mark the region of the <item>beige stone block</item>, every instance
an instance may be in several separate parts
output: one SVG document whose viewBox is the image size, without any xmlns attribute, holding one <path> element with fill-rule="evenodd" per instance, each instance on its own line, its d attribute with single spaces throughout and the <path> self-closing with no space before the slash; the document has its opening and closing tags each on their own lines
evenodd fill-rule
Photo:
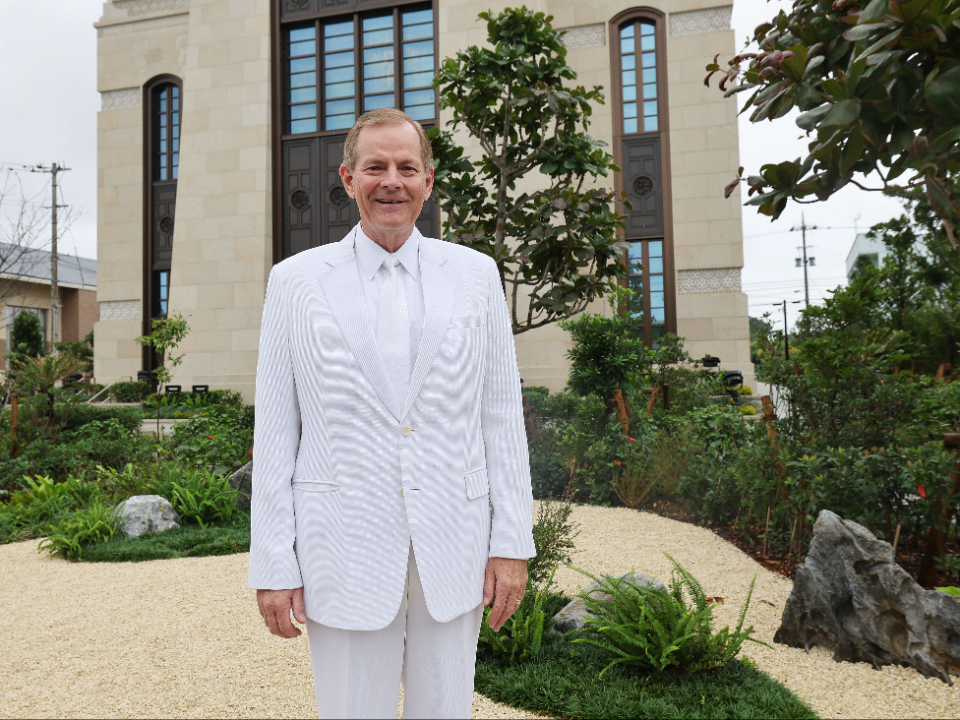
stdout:
<svg viewBox="0 0 960 720">
<path fill-rule="evenodd" d="M 749 329 L 749 323 L 746 315 L 739 315 L 736 317 L 724 317 L 712 319 L 713 324 L 712 337 L 724 340 L 742 340 L 746 339 L 748 343 L 750 338 Z"/>
</svg>

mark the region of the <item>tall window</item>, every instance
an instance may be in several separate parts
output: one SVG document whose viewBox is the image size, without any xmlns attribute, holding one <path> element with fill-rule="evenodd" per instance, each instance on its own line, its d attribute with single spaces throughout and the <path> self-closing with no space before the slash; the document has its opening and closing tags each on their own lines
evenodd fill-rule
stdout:
<svg viewBox="0 0 960 720">
<path fill-rule="evenodd" d="M 422 0 L 367 10 L 370 0 L 274 0 L 274 149 L 277 172 L 274 178 L 274 256 L 276 261 L 313 247 L 342 239 L 359 220 L 359 210 L 343 189 L 338 173 L 347 132 L 359 115 L 376 109 L 394 107 L 403 110 L 425 125 L 436 124 L 438 112 L 433 83 L 437 60 L 433 4 Z M 426 202 L 416 226 L 427 236 L 436 236 L 437 213 L 434 201 Z"/>
<path fill-rule="evenodd" d="M 433 8 L 414 6 L 413 10 L 397 8 L 371 15 L 356 14 L 346 19 L 316 20 L 309 25 L 287 29 L 284 33 L 287 114 L 285 119 L 288 134 L 294 135 L 350 129 L 359 113 L 386 107 L 399 107 L 417 120 L 433 120 L 436 116 L 434 92 L 432 85 L 435 63 Z"/>
<path fill-rule="evenodd" d="M 182 88 L 178 78 L 168 75 L 152 79 L 144 88 L 144 122 L 146 126 L 144 156 L 145 179 L 144 250 L 144 302 L 143 333 L 148 334 L 152 329 L 152 319 L 167 316 L 176 209 L 176 202 L 179 162 Z M 144 348 L 143 359 L 144 368 L 153 370 L 161 361 L 151 350 Z"/>
<path fill-rule="evenodd" d="M 662 19 L 656 11 L 639 10 L 625 13 L 611 23 L 613 66 L 619 70 L 615 99 L 617 108 L 615 132 L 622 170 L 619 182 L 621 189 L 627 192 L 633 209 L 628 211 L 624 238 L 630 245 L 626 260 L 629 264 L 628 284 L 636 293 L 631 308 L 638 333 L 648 345 L 654 346 L 665 333 L 675 331 L 675 322 L 672 241 L 665 199 L 666 178 L 664 152 L 667 139 L 665 116 L 665 58 L 662 37 Z"/>
</svg>

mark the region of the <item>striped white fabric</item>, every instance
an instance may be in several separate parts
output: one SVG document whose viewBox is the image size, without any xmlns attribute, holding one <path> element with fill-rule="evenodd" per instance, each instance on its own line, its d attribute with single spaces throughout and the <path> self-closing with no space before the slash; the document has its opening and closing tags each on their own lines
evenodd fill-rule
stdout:
<svg viewBox="0 0 960 720">
<path fill-rule="evenodd" d="M 306 251 L 276 265 L 271 271 L 264 308 L 257 374 L 249 585 L 264 589 L 304 588 L 307 616 L 325 626 L 349 630 L 378 630 L 390 624 L 401 603 L 411 538 L 430 616 L 444 623 L 478 606 L 488 557 L 533 558 L 531 485 L 516 356 L 504 295 L 494 261 L 474 251 L 434 239 L 419 237 L 420 267 L 425 309 L 423 333 L 405 399 L 396 399 L 375 339 L 360 283 L 352 233 L 342 241 Z"/>
</svg>

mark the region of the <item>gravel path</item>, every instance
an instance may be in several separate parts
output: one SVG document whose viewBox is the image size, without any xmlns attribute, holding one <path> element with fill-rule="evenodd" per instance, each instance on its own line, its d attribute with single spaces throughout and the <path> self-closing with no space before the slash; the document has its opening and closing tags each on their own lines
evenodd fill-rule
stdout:
<svg viewBox="0 0 960 720">
<path fill-rule="evenodd" d="M 306 635 L 289 642 L 268 635 L 257 613 L 254 592 L 246 587 L 247 555 L 158 561 L 136 564 L 83 564 L 54 559 L 36 553 L 37 541 L 0 546 L 0 571 L 5 591 L 0 598 L 0 717 L 317 717 Z M 734 624 L 753 573 L 758 579 L 748 621 L 756 626 L 756 637 L 771 643 L 792 582 L 768 571 L 708 530 L 645 513 L 585 506 L 576 508 L 573 517 L 582 527 L 573 564 L 596 574 L 620 574 L 636 569 L 668 581 L 671 564 L 662 553 L 668 552 L 700 580 L 708 594 L 727 600 L 716 612 L 720 624 Z M 749 642 L 745 652 L 764 670 L 809 702 L 823 717 L 960 717 L 960 685 L 951 687 L 905 668 L 889 667 L 878 672 L 865 664 L 835 663 L 825 650 L 803 651 L 776 645 L 773 651 Z M 476 695 L 473 717 L 519 718 L 536 716 L 499 705 Z M 554 583 L 570 594 L 590 581 L 570 569 L 562 568 Z"/>
</svg>

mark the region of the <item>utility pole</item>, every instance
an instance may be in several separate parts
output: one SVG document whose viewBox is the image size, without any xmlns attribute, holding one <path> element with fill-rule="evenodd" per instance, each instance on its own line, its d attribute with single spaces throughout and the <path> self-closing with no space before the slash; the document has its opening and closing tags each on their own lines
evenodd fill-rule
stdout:
<svg viewBox="0 0 960 720">
<path fill-rule="evenodd" d="M 784 330 L 784 339 L 785 361 L 789 361 L 789 344 L 787 322 L 787 302 L 785 299 L 783 302 Z"/>
<path fill-rule="evenodd" d="M 802 249 L 802 258 L 796 258 L 798 268 L 802 264 L 804 272 L 805 307 L 809 307 L 808 265 L 811 266 L 815 265 L 815 258 L 811 256 L 808 260 L 807 253 L 806 233 L 807 229 L 814 230 L 818 228 L 815 226 L 806 226 L 803 212 L 801 218 L 801 226 L 798 226 L 802 233 L 802 248 L 798 248 L 798 250 Z M 797 227 L 792 227 L 791 231 L 797 230 Z"/>
<path fill-rule="evenodd" d="M 50 352 L 56 354 L 56 344 L 59 340 L 59 309 L 60 311 L 58 280 L 58 227 L 57 220 L 59 207 L 67 207 L 58 205 L 57 190 L 57 177 L 59 172 L 67 172 L 69 168 L 59 166 L 57 163 L 53 163 L 48 169 L 40 165 L 30 171 L 51 173 L 51 189 L 52 193 L 51 216 L 52 241 L 51 258 L 50 316 L 50 331 L 51 343 Z"/>
</svg>

